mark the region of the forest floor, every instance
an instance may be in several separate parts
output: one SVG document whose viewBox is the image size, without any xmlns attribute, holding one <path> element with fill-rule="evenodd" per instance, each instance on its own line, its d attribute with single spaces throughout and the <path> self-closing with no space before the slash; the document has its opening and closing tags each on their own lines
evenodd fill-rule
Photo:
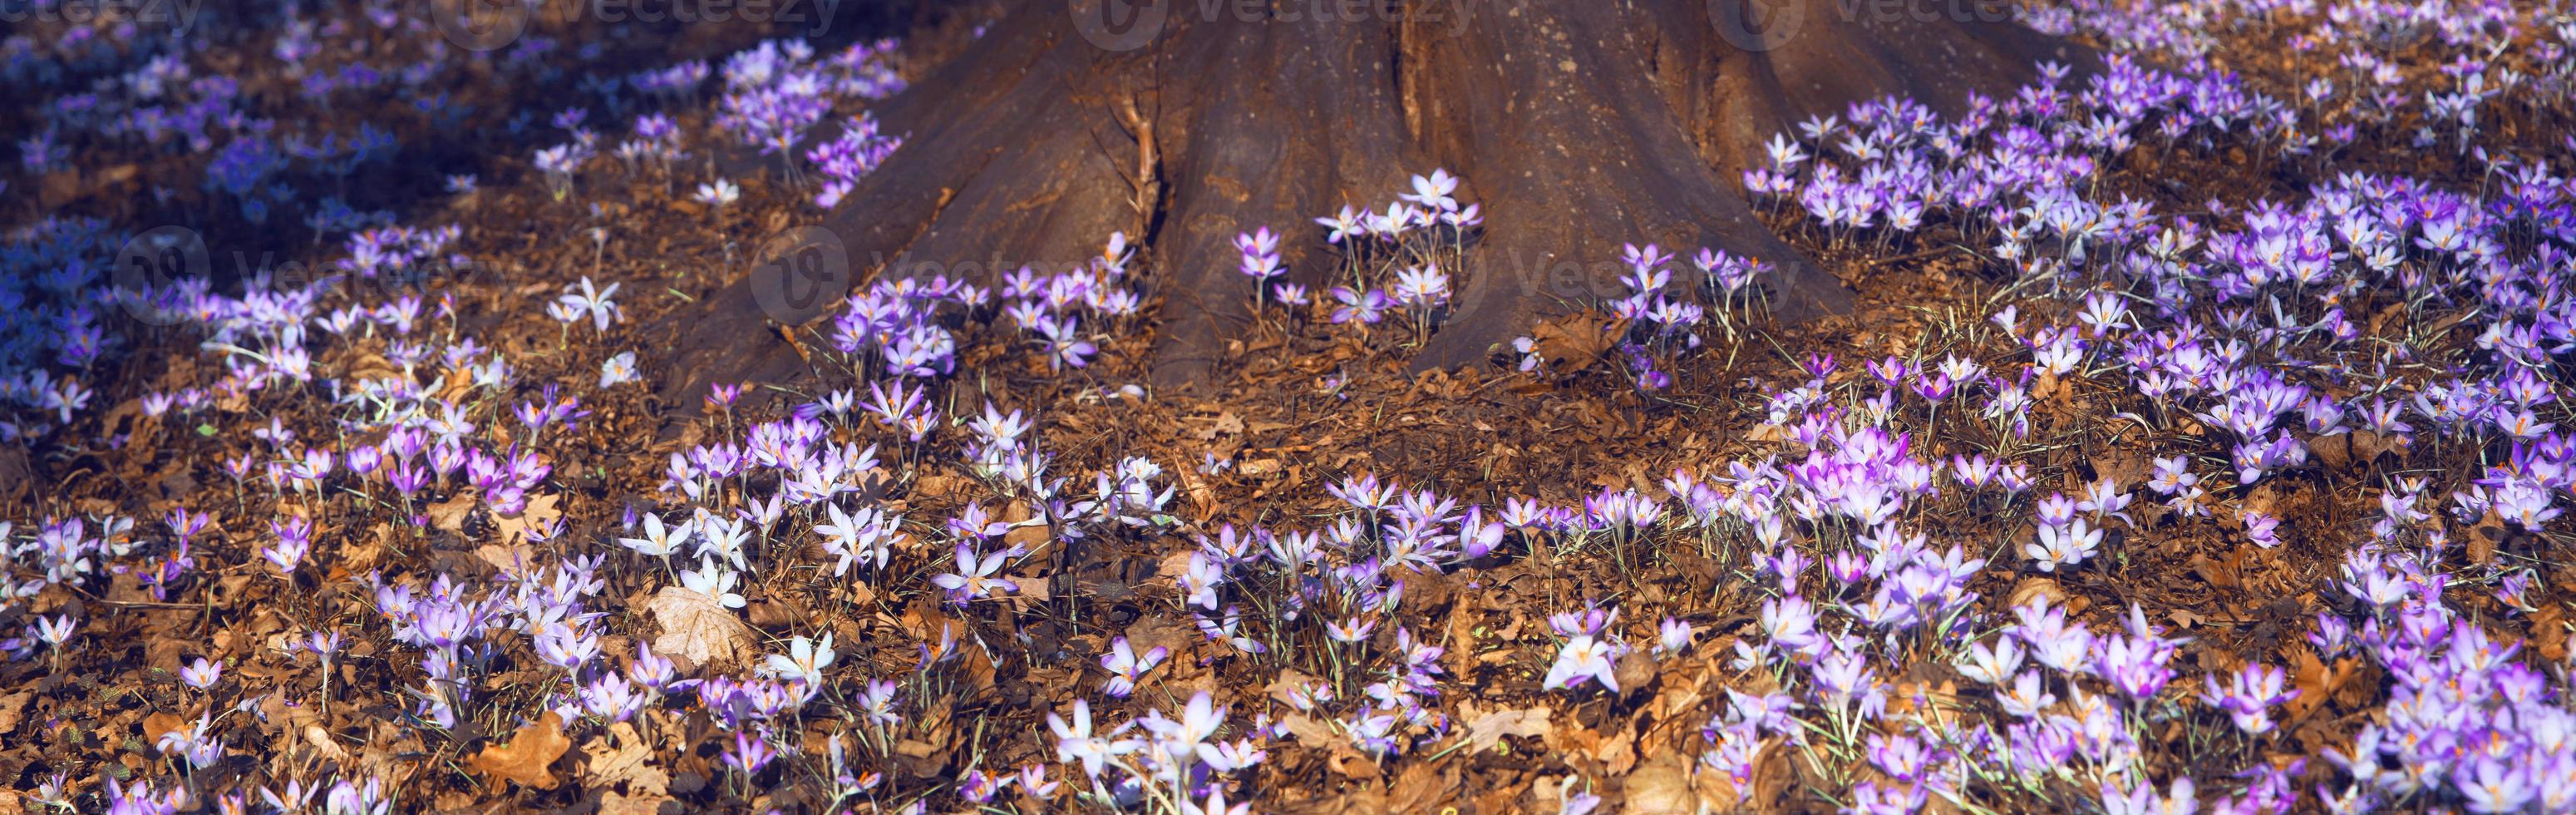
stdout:
<svg viewBox="0 0 2576 815">
<path fill-rule="evenodd" d="M 406 7 L 331 3 L 291 22 L 192 12 L 183 35 L 42 15 L 0 44 L 11 94 L 0 300 L 0 810 L 723 811 L 1202 811 L 1216 798 L 1266 811 L 2141 810 L 2179 798 L 2226 811 L 2350 809 L 2576 811 L 2567 637 L 2576 588 L 2568 521 L 2567 309 L 2570 25 L 2546 10 L 2435 1 L 2411 7 L 2213 2 L 2034 8 L 2031 20 L 2121 56 L 2119 89 L 2076 76 L 1949 129 L 1880 108 L 1806 136 L 1765 216 L 1857 293 L 1851 314 L 1786 325 L 1710 293 L 1683 246 L 1641 266 L 1676 278 L 1538 325 L 1483 367 L 1414 371 L 1436 304 L 1343 322 L 1322 285 L 1303 306 L 1273 304 L 1197 388 L 1151 387 L 1155 261 L 1119 248 L 982 292 L 875 284 L 832 319 L 750 339 L 689 332 L 695 310 L 820 216 L 817 170 L 717 179 L 707 156 L 737 137 L 727 106 L 811 71 L 836 118 L 971 47 L 973 18 L 846 24 L 803 53 L 774 44 L 795 25 L 537 23 L 507 47 L 475 54 Z M 810 370 L 712 397 L 670 389 L 681 352 L 708 342 L 787 343 Z M 1323 241 L 1322 226 L 1275 224 L 1285 240 Z M 1383 258 L 1334 271 L 1375 286 Z"/>
</svg>

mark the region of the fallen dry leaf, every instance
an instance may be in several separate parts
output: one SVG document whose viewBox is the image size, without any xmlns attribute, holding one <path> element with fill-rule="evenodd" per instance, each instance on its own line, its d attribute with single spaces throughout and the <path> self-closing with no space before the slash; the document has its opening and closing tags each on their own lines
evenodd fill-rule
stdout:
<svg viewBox="0 0 2576 815">
<path fill-rule="evenodd" d="M 293 704 L 282 694 L 269 694 L 260 698 L 257 705 L 266 723 L 281 730 L 278 735 L 282 739 L 300 737 L 301 727 L 317 721 L 318 715 L 313 706 Z"/>
<path fill-rule="evenodd" d="M 2357 671 L 2357 661 L 2349 658 L 2338 659 L 2330 669 L 2322 662 L 2314 651 L 2300 647 L 2291 654 L 2293 687 L 2300 692 L 2285 704 L 2283 721 L 2294 723 L 2305 719 L 2354 676 Z"/>
<path fill-rule="evenodd" d="M 546 494 L 529 497 L 521 513 L 513 516 L 495 515 L 494 519 L 500 542 L 504 545 L 535 540 L 529 531 L 540 524 L 549 523 L 561 517 L 560 494 Z"/>
<path fill-rule="evenodd" d="M 1193 625 L 1183 623 L 1173 615 L 1153 615 L 1137 621 L 1124 632 L 1134 649 L 1141 654 L 1154 647 L 1165 647 L 1173 658 L 1180 658 L 1191 645 L 1203 639 Z"/>
<path fill-rule="evenodd" d="M 468 512 L 475 503 L 476 497 L 473 493 L 461 491 L 445 501 L 428 505 L 425 514 L 430 520 L 433 528 L 453 532 L 462 532 L 464 520 Z"/>
<path fill-rule="evenodd" d="M 1161 579 L 1176 579 L 1181 575 L 1185 574 L 1193 557 L 1199 553 L 1197 549 L 1181 549 L 1168 553 L 1157 561 L 1154 575 Z"/>
<path fill-rule="evenodd" d="M 998 666 L 994 662 L 992 656 L 981 649 L 967 649 L 956 662 L 959 667 L 959 687 L 970 694 L 989 690 L 995 686 Z"/>
<path fill-rule="evenodd" d="M 24 710 L 34 697 L 33 691 L 21 691 L 0 697 L 0 734 L 7 734 L 15 731 L 23 718 Z"/>
<path fill-rule="evenodd" d="M 1389 802 L 1391 812 L 1438 812 L 1459 798 L 1461 783 L 1457 767 L 1451 762 L 1416 761 L 1409 763 L 1399 774 L 1391 788 Z"/>
<path fill-rule="evenodd" d="M 2498 547 L 2509 535 L 2501 516 L 2491 507 L 2463 538 L 2470 563 L 2485 565 L 2491 562 Z"/>
<path fill-rule="evenodd" d="M 1464 675 L 1472 669 L 1477 653 L 1477 638 L 1475 631 L 1483 615 L 1465 608 L 1468 603 L 1460 603 L 1461 608 L 1453 610 L 1447 617 L 1444 646 L 1446 650 L 1442 657 L 1443 666 L 1453 674 Z"/>
<path fill-rule="evenodd" d="M 658 795 L 667 791 L 669 779 L 667 774 L 652 765 L 653 751 L 630 722 L 618 722 L 611 725 L 607 734 L 595 737 L 582 748 L 585 758 L 580 769 L 580 777 L 585 788 L 597 791 L 609 790 L 624 785 L 629 792 Z"/>
<path fill-rule="evenodd" d="M 1622 812 L 1648 814 L 1692 812 L 1696 810 L 1700 796 L 1693 787 L 1686 760 L 1678 753 L 1667 751 L 1645 762 L 1625 778 L 1622 786 L 1624 797 Z"/>
<path fill-rule="evenodd" d="M 2044 602 L 2049 608 L 2064 608 L 2067 599 L 2066 592 L 2053 580 L 2045 577 L 2031 576 L 2023 579 L 2010 593 L 2006 606 L 2019 609 L 2034 602 Z"/>
<path fill-rule="evenodd" d="M 526 577 L 533 571 L 537 562 L 537 556 L 533 548 L 524 544 L 505 546 L 499 543 L 483 544 L 475 550 L 475 557 L 505 574 Z"/>
<path fill-rule="evenodd" d="M 2197 627 L 2199 623 L 2203 621 L 2202 617 L 2186 609 L 2174 609 L 2168 616 L 2179 628 L 2187 630 Z"/>
<path fill-rule="evenodd" d="M 189 720 L 175 713 L 164 711 L 158 711 L 146 715 L 142 723 L 144 736 L 156 740 L 165 734 L 177 732 L 185 733 L 189 728 Z"/>
<path fill-rule="evenodd" d="M 1002 517 L 1013 526 L 1004 534 L 1004 543 L 1009 546 L 1016 546 L 1033 555 L 1040 553 L 1053 539 L 1051 527 L 1024 501 L 1015 501 L 1007 508 Z M 1038 522 L 1027 523 L 1033 519 Z"/>
<path fill-rule="evenodd" d="M 550 766 L 570 749 L 571 743 L 563 732 L 563 723 L 553 711 L 547 711 L 536 721 L 518 729 L 506 745 L 488 746 L 470 760 L 470 765 L 484 774 L 538 789 L 553 789 L 559 783 Z"/>
<path fill-rule="evenodd" d="M 1596 314 L 1585 311 L 1538 323 L 1529 334 L 1534 343 L 1533 351 L 1545 362 L 1550 373 L 1561 375 L 1577 372 L 1596 362 L 1625 335 L 1628 325 L 1626 321 L 1606 321 Z"/>
<path fill-rule="evenodd" d="M 312 747 L 323 757 L 336 761 L 347 761 L 350 756 L 346 748 L 340 745 L 325 728 L 318 724 L 306 724 L 302 730 L 302 735 L 306 743 Z"/>
<path fill-rule="evenodd" d="M 1704 770 L 1691 775 L 1691 786 L 1697 798 L 1701 812 L 1728 812 L 1743 809 L 1747 801 L 1743 790 L 1728 773 L 1714 770 Z"/>
<path fill-rule="evenodd" d="M 913 494 L 925 497 L 942 497 L 955 492 L 965 483 L 965 479 L 943 473 L 935 473 L 920 476 L 914 482 Z"/>
<path fill-rule="evenodd" d="M 676 801 L 670 795 L 658 793 L 630 795 L 609 791 L 601 796 L 598 811 L 602 815 L 658 815 L 662 804 Z"/>
<path fill-rule="evenodd" d="M 688 665 L 700 669 L 716 669 L 743 664 L 759 651 L 757 635 L 742 619 L 708 595 L 682 587 L 663 587 L 647 604 L 647 610 L 663 630 L 652 643 L 653 651 L 662 656 L 686 661 Z"/>
<path fill-rule="evenodd" d="M 1469 722 L 1467 736 L 1471 754 L 1490 750 L 1505 737 L 1545 737 L 1551 733 L 1550 717 L 1553 711 L 1544 707 L 1531 707 L 1522 709 L 1508 709 L 1483 714 Z"/>
<path fill-rule="evenodd" d="M 1315 677 L 1292 668 L 1283 669 L 1273 681 L 1264 687 L 1264 693 L 1271 699 L 1281 704 L 1293 704 L 1293 699 L 1300 690 L 1310 686 L 1316 681 Z"/>
<path fill-rule="evenodd" d="M 2529 618 L 2530 639 L 2541 656 L 2553 664 L 2564 662 L 2567 656 L 2569 633 L 2564 623 L 2564 611 L 2560 606 L 2553 604 L 2542 607 Z M 0 732 L 6 732 L 4 728 L 0 728 Z"/>
<path fill-rule="evenodd" d="M 0 448 L 0 484 L 10 485 L 0 489 L 0 504 L 15 504 L 23 500 L 37 480 L 32 477 L 27 454 L 23 447 L 13 445 Z"/>
<path fill-rule="evenodd" d="M 1635 767 L 1639 757 L 1637 750 L 1637 735 L 1634 729 L 1621 726 L 1615 733 L 1599 741 L 1588 753 L 1588 757 L 1601 762 L 1603 771 L 1613 775 L 1624 775 Z"/>
<path fill-rule="evenodd" d="M 1213 515 L 1215 492 L 1194 466 L 1175 469 L 1174 474 L 1180 483 L 1182 494 L 1189 499 L 1196 520 L 1204 521 Z"/>
<path fill-rule="evenodd" d="M 1325 760 L 1328 768 L 1338 774 L 1356 781 L 1370 782 L 1380 778 L 1382 768 L 1367 756 L 1361 754 L 1346 742 L 1337 742 L 1332 745 L 1330 756 Z"/>
<path fill-rule="evenodd" d="M 1700 685 L 1706 675 L 1703 671 L 1691 669 L 1687 666 L 1680 666 L 1667 673 L 1665 682 L 1649 709 L 1661 717 L 1672 717 L 1692 708 L 1704 700 Z"/>
<path fill-rule="evenodd" d="M 1299 741 L 1319 748 L 1339 741 L 1338 734 L 1331 726 L 1302 713 L 1290 713 L 1280 719 L 1280 727 L 1286 730 Z"/>
<path fill-rule="evenodd" d="M 1615 675 L 1624 693 L 1634 693 L 1644 688 L 1656 678 L 1656 663 L 1653 657 L 1642 651 L 1633 650 L 1621 657 L 1615 664 Z"/>
<path fill-rule="evenodd" d="M 1044 577 L 1005 576 L 1017 588 L 1012 597 L 1028 603 L 1043 603 L 1052 600 L 1052 579 Z"/>
<path fill-rule="evenodd" d="M 1191 431 L 1188 435 L 1201 441 L 1213 440 L 1220 435 L 1230 435 L 1243 433 L 1246 426 L 1242 419 L 1230 410 L 1220 414 L 1207 426 Z"/>
</svg>

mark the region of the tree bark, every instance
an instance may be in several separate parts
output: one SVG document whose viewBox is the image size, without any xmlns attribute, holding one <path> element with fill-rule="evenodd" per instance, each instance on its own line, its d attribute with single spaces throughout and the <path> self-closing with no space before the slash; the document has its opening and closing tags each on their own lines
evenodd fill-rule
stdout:
<svg viewBox="0 0 2576 815">
<path fill-rule="evenodd" d="M 1281 233 L 1290 278 L 1317 285 L 1333 265 L 1312 217 L 1391 202 L 1410 176 L 1441 166 L 1466 179 L 1461 199 L 1482 204 L 1486 226 L 1452 277 L 1458 299 L 1419 357 L 1421 365 L 1470 364 L 1546 315 L 1614 294 L 1620 245 L 1652 242 L 1683 255 L 1707 246 L 1777 266 L 1768 291 L 1773 313 L 1791 320 L 1847 310 L 1850 297 L 1839 281 L 1775 237 L 1741 197 L 1740 171 L 1761 162 L 1763 142 L 1810 116 L 1840 115 L 1851 103 L 1895 94 L 1955 116 L 1975 93 L 2000 97 L 2035 79 L 2041 60 L 2090 68 L 2093 55 L 2013 24 L 2000 0 L 1161 0 L 1020 0 L 973 45 L 874 111 L 906 143 L 825 219 L 860 276 L 949 274 L 991 282 L 1018 265 L 1088 258 L 1112 230 L 1131 235 L 1163 300 L 1155 324 L 1154 380 L 1167 388 L 1206 380 L 1228 339 L 1249 324 L 1254 283 L 1235 272 L 1233 235 L 1266 226 Z M 803 367 L 767 325 L 820 319 L 838 300 L 762 308 L 756 290 L 781 285 L 773 269 L 732 285 L 690 317 L 674 397 L 694 403 L 711 379 L 783 379 Z M 1135 27 L 1103 27 L 1097 14 L 1143 11 Z"/>
</svg>

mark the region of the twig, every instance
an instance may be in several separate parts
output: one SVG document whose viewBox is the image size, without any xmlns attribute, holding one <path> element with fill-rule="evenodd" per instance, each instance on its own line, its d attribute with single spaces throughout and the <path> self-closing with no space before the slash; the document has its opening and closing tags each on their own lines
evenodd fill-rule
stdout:
<svg viewBox="0 0 2576 815">
<path fill-rule="evenodd" d="M 1152 118 L 1140 112 L 1132 95 L 1118 98 L 1116 109 L 1121 125 L 1138 144 L 1138 153 L 1134 175 L 1130 182 L 1135 190 L 1130 202 L 1137 215 L 1132 236 L 1141 242 L 1150 223 L 1151 215 L 1159 205 L 1161 189 L 1158 172 L 1159 156 Z"/>
</svg>

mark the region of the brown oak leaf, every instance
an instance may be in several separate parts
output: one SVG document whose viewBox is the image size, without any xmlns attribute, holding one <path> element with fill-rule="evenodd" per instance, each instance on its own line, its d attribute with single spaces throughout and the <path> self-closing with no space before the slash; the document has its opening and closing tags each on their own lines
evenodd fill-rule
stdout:
<svg viewBox="0 0 2576 815">
<path fill-rule="evenodd" d="M 1467 736 L 1470 755 L 1490 750 L 1506 737 L 1546 737 L 1553 730 L 1550 723 L 1551 709 L 1543 707 L 1532 707 L 1524 709 L 1508 709 L 1486 713 L 1471 720 L 1468 725 Z"/>
<path fill-rule="evenodd" d="M 652 643 L 653 652 L 665 657 L 685 660 L 689 666 L 699 669 L 742 664 L 759 649 L 757 634 L 732 611 L 707 594 L 682 587 L 672 586 L 661 589 L 647 604 L 647 609 L 663 631 Z"/>
<path fill-rule="evenodd" d="M 472 767 L 488 776 L 504 779 L 537 789 L 553 789 L 559 783 L 550 766 L 572 746 L 564 733 L 562 721 L 553 711 L 547 711 L 536 721 L 518 729 L 506 745 L 487 746 L 469 761 Z"/>
</svg>

